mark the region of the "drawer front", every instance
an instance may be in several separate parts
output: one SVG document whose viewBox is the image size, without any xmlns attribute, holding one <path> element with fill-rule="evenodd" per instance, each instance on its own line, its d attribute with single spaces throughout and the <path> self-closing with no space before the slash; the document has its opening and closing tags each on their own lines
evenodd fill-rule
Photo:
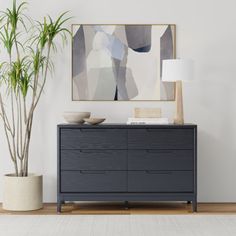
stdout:
<svg viewBox="0 0 236 236">
<path fill-rule="evenodd" d="M 61 150 L 61 170 L 127 170 L 127 151 L 125 150 Z"/>
<path fill-rule="evenodd" d="M 153 150 L 129 150 L 128 153 L 128 170 L 193 170 L 194 162 L 194 154 L 192 150 L 161 150 L 155 149 Z"/>
<path fill-rule="evenodd" d="M 125 171 L 62 171 L 61 174 L 61 192 L 72 192 L 70 193 L 77 192 L 123 192 L 127 191 L 127 172 Z"/>
<path fill-rule="evenodd" d="M 158 129 L 152 128 L 148 129 L 129 129 L 128 132 L 128 148 L 131 149 L 193 149 L 194 145 L 194 130 L 192 129 Z"/>
<path fill-rule="evenodd" d="M 126 149 L 127 147 L 127 132 L 126 130 L 118 129 L 101 129 L 85 128 L 83 129 L 61 129 L 61 149 Z"/>
<path fill-rule="evenodd" d="M 193 192 L 194 188 L 193 187 L 193 172 L 191 171 L 129 171 L 128 174 L 128 192 L 160 192 L 164 193 L 171 192 Z"/>
</svg>

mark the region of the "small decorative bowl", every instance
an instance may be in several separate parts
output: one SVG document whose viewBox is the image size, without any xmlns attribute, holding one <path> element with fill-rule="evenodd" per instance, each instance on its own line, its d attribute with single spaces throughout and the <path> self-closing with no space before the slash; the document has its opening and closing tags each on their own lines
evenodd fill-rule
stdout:
<svg viewBox="0 0 236 236">
<path fill-rule="evenodd" d="M 85 118 L 84 121 L 91 125 L 96 125 L 101 123 L 105 121 L 107 119 L 103 118 Z"/>
<path fill-rule="evenodd" d="M 66 121 L 67 122 L 73 124 L 80 124 L 84 123 L 84 119 L 87 118 L 89 118 L 91 114 L 90 112 L 65 112 L 64 111 L 63 116 Z"/>
</svg>

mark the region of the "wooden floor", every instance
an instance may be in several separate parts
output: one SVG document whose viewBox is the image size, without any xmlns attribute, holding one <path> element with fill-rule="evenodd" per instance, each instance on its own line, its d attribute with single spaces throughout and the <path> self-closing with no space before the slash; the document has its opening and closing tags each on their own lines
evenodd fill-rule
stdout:
<svg viewBox="0 0 236 236">
<path fill-rule="evenodd" d="M 191 204 L 181 203 L 129 203 L 129 208 L 126 210 L 124 204 L 120 203 L 81 203 L 77 204 L 73 203 L 68 203 L 62 207 L 62 214 L 69 215 L 73 214 L 76 215 L 80 215 L 87 214 L 85 215 L 99 214 L 103 215 L 110 214 L 136 215 L 139 214 L 155 214 L 159 215 L 164 214 L 209 214 L 236 214 L 236 203 L 198 203 L 198 213 L 192 213 L 192 209 Z M 14 212 L 6 211 L 2 209 L 2 205 L 0 203 L 0 215 L 53 215 L 57 214 L 56 209 L 56 203 L 45 203 L 43 209 L 35 211 L 25 212 Z"/>
</svg>

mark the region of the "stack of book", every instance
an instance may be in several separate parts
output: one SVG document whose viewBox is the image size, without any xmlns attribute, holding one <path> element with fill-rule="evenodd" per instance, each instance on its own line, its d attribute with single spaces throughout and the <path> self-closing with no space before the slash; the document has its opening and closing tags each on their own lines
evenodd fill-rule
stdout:
<svg viewBox="0 0 236 236">
<path fill-rule="evenodd" d="M 127 124 L 136 125 L 147 125 L 164 124 L 169 124 L 169 122 L 168 118 L 128 118 Z"/>
</svg>

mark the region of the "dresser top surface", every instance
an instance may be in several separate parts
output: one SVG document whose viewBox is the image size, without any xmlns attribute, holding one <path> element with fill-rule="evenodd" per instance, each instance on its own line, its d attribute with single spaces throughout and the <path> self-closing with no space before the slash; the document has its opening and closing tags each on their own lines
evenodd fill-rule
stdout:
<svg viewBox="0 0 236 236">
<path fill-rule="evenodd" d="M 127 128 L 132 129 L 132 128 L 136 129 L 141 128 L 195 128 L 198 126 L 195 124 L 191 124 L 187 123 L 182 125 L 170 124 L 149 125 L 128 125 L 124 123 L 105 123 L 97 125 L 81 124 L 71 124 L 65 123 L 63 124 L 58 124 L 58 127 L 61 128 Z"/>
</svg>

